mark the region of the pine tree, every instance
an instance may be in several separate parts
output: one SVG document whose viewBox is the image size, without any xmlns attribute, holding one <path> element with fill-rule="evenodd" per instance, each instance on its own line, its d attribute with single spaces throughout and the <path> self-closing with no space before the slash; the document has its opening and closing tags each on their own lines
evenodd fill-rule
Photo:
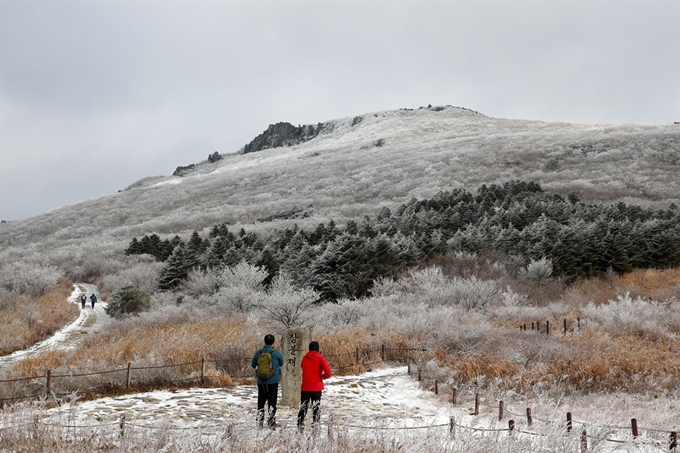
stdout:
<svg viewBox="0 0 680 453">
<path fill-rule="evenodd" d="M 159 277 L 159 289 L 164 291 L 176 289 L 188 275 L 191 265 L 186 263 L 185 249 L 184 245 L 176 247 Z"/>
<path fill-rule="evenodd" d="M 125 255 L 136 255 L 141 253 L 141 247 L 139 242 L 135 236 L 131 241 L 129 246 L 128 247 L 125 251 Z"/>
</svg>

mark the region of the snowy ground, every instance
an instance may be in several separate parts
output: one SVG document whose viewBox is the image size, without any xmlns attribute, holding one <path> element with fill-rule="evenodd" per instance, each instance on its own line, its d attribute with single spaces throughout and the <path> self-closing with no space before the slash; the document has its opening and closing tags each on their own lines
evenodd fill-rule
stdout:
<svg viewBox="0 0 680 453">
<path fill-rule="evenodd" d="M 332 424 L 334 432 L 363 439 L 388 438 L 412 447 L 420 441 L 440 445 L 426 451 L 467 451 L 450 448 L 454 439 L 450 433 L 450 420 L 455 419 L 455 442 L 468 442 L 497 440 L 504 443 L 508 437 L 508 418 L 517 418 L 517 427 L 513 436 L 524 445 L 519 451 L 553 451 L 566 435 L 563 422 L 550 424 L 535 422 L 535 426 L 527 427 L 520 418 L 507 415 L 503 421 L 498 421 L 498 414 L 489 405 L 475 417 L 469 404 L 452 405 L 446 400 L 420 388 L 419 383 L 407 373 L 407 367 L 389 367 L 354 376 L 341 376 L 328 379 L 322 399 L 322 420 L 319 438 L 328 439 L 328 427 Z M 221 437 L 235 435 L 241 439 L 255 437 L 256 388 L 253 384 L 233 387 L 150 392 L 64 404 L 58 407 L 33 411 L 26 421 L 22 415 L 4 416 L 0 413 L 0 429 L 40 420 L 40 424 L 80 433 L 73 435 L 89 437 L 95 435 L 115 440 L 119 434 L 121 419 L 125 418 L 125 429 L 134 436 L 147 436 L 159 433 L 185 440 L 197 436 Z M 663 451 L 663 435 L 654 442 L 649 438 L 633 441 L 629 435 L 588 425 L 590 451 L 645 452 Z M 276 432 L 295 434 L 297 408 L 279 407 Z M 582 426 L 575 423 L 568 450 L 578 444 Z M 538 449 L 527 449 L 526 445 L 533 445 Z M 612 443 L 606 439 L 618 439 Z"/>
<path fill-rule="evenodd" d="M 334 377 L 328 380 L 322 399 L 322 422 L 326 424 L 331 413 L 335 421 L 358 423 L 362 426 L 401 427 L 448 425 L 450 415 L 454 413 L 448 405 L 434 397 L 432 393 L 419 390 L 417 382 L 408 376 L 406 367 L 384 369 L 357 376 Z M 208 389 L 196 388 L 178 391 L 157 391 L 89 401 L 79 404 L 72 419 L 76 425 L 94 419 L 100 420 L 118 418 L 125 412 L 127 421 L 145 424 L 172 422 L 182 426 L 198 426 L 204 423 L 215 423 L 226 422 L 247 426 L 255 426 L 255 419 L 257 391 L 255 385 L 224 388 L 214 388 Z M 297 408 L 279 407 L 277 421 L 282 428 L 292 427 L 296 424 Z M 63 407 L 52 411 L 56 413 L 69 409 Z"/>
</svg>

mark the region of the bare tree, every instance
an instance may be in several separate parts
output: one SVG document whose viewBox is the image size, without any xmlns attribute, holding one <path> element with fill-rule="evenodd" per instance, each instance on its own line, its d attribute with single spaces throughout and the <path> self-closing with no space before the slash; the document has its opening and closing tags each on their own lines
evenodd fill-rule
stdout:
<svg viewBox="0 0 680 453">
<path fill-rule="evenodd" d="M 284 274 L 276 277 L 273 282 L 268 292 L 264 294 L 257 306 L 263 313 L 265 318 L 269 319 L 281 325 L 286 328 L 293 327 L 300 327 L 306 325 L 313 317 L 313 311 L 311 309 L 315 302 L 319 300 L 319 294 L 315 291 L 309 288 L 296 288 L 289 277 Z"/>
</svg>

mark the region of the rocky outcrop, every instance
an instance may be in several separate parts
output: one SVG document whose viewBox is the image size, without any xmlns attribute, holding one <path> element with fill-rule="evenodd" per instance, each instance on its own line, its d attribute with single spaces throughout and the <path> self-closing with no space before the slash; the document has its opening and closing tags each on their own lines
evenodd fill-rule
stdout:
<svg viewBox="0 0 680 453">
<path fill-rule="evenodd" d="M 223 159 L 223 158 L 216 150 L 213 154 L 209 154 L 208 157 L 208 162 L 210 163 L 214 163 L 218 161 Z"/>
<path fill-rule="evenodd" d="M 174 172 L 173 171 L 173 176 L 178 176 L 182 177 L 196 168 L 196 164 L 191 164 L 187 166 L 178 166 Z"/>
<path fill-rule="evenodd" d="M 306 125 L 296 127 L 289 123 L 281 122 L 269 126 L 263 133 L 259 135 L 244 147 L 244 154 L 271 148 L 296 145 L 310 140 L 316 137 L 324 128 L 324 123 L 319 123 L 316 125 Z"/>
</svg>

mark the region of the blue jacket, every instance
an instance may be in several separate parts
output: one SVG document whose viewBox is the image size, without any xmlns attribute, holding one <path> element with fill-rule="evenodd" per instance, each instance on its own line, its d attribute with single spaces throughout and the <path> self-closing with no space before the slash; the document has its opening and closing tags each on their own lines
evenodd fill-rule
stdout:
<svg viewBox="0 0 680 453">
<path fill-rule="evenodd" d="M 281 378 L 281 367 L 283 366 L 284 360 L 282 353 L 278 350 L 273 348 L 274 347 L 270 345 L 266 345 L 260 350 L 256 351 L 251 362 L 251 366 L 254 370 L 257 366 L 257 361 L 259 356 L 261 352 L 269 352 L 272 354 L 272 358 L 274 373 L 270 379 L 266 380 L 257 377 L 257 384 L 265 385 L 266 384 L 271 384 L 280 382 Z"/>
</svg>

